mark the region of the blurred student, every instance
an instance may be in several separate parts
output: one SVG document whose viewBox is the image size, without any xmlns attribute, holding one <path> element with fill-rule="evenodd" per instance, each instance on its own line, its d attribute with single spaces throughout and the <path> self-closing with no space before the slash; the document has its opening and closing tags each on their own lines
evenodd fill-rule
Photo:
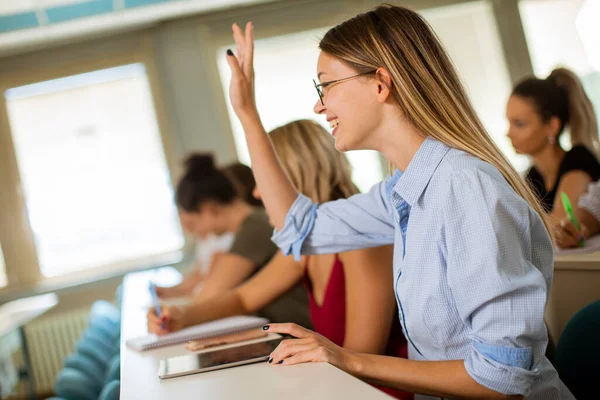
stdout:
<svg viewBox="0 0 600 400">
<path fill-rule="evenodd" d="M 597 159 L 600 148 L 598 142 L 598 126 L 592 103 L 587 96 L 579 79 L 573 72 L 564 68 L 557 68 L 545 79 L 527 78 L 515 86 L 507 104 L 507 117 L 510 124 L 508 136 L 517 152 L 531 156 L 533 163 L 525 178 L 533 190 L 539 197 L 546 212 L 552 217 L 551 221 L 556 229 L 560 220 L 566 217 L 560 194 L 566 192 L 572 203 L 576 204 L 591 182 L 600 179 L 600 164 Z M 565 130 L 569 131 L 572 149 L 567 152 L 561 147 L 559 139 Z"/>
<path fill-rule="evenodd" d="M 392 246 L 384 246 L 367 249 L 303 257 L 298 261 L 279 252 L 270 263 L 251 279 L 237 288 L 218 296 L 183 307 L 164 307 L 165 320 L 161 321 L 151 309 L 148 314 L 148 331 L 160 334 L 180 329 L 186 326 L 233 315 L 254 313 L 277 301 L 279 296 L 303 281 L 309 298 L 311 320 L 315 330 L 339 345 L 354 351 L 376 354 L 385 354 L 407 358 L 406 342 L 402 334 L 397 317 L 392 282 Z M 318 203 L 346 198 L 359 192 L 351 180 L 351 169 L 346 157 L 335 149 L 333 139 L 323 127 L 312 121 L 303 120 L 291 122 L 269 133 L 276 152 L 287 174 L 297 189 Z M 381 390 L 402 399 L 413 398 L 410 394 L 386 388 Z M 163 321 L 166 325 L 166 331 L 160 327 Z"/>
<path fill-rule="evenodd" d="M 194 266 L 185 274 L 181 283 L 171 287 L 157 287 L 157 294 L 162 298 L 180 297 L 181 296 L 186 297 L 192 295 L 199 290 L 201 290 L 201 283 L 209 276 L 213 262 L 213 257 L 221 253 L 227 252 L 232 246 L 234 239 L 234 234 L 229 231 L 220 235 L 208 234 L 204 238 L 196 237 Z M 220 171 L 231 181 L 239 197 L 241 198 L 248 204 L 255 207 L 262 207 L 262 202 L 256 199 L 252 194 L 256 186 L 251 168 L 238 162 L 224 166 Z"/>
<path fill-rule="evenodd" d="M 555 240 L 559 247 L 566 248 L 578 247 L 581 240 L 585 240 L 592 236 L 600 233 L 600 181 L 589 185 L 587 193 L 581 196 L 575 214 L 581 227 L 578 231 L 567 217 L 560 222 L 560 229 L 556 235 Z"/>
<path fill-rule="evenodd" d="M 272 228 L 264 208 L 251 205 L 244 201 L 244 193 L 237 190 L 233 174 L 219 169 L 215 166 L 212 155 L 206 154 L 193 154 L 185 160 L 186 171 L 177 186 L 175 198 L 181 222 L 184 229 L 193 236 L 202 240 L 212 235 L 218 237 L 230 233 L 233 237 L 229 250 L 213 256 L 208 276 L 190 274 L 182 284 L 174 289 L 166 288 L 158 288 L 157 293 L 162 297 L 190 294 L 198 282 L 202 281 L 202 289 L 195 295 L 201 298 L 208 298 L 233 288 L 245 281 L 269 261 L 277 249 L 271 241 Z"/>
</svg>

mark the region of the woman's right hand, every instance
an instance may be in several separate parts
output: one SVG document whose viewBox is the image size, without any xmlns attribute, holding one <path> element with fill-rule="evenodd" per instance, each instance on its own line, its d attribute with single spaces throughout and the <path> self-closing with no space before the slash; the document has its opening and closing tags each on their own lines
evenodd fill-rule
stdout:
<svg viewBox="0 0 600 400">
<path fill-rule="evenodd" d="M 564 249 L 571 248 L 575 248 L 580 246 L 580 242 L 589 238 L 589 229 L 582 223 L 580 223 L 580 231 L 577 230 L 569 219 L 564 219 L 554 228 L 554 238 L 555 242 L 559 247 Z"/>
<path fill-rule="evenodd" d="M 235 56 L 228 48 L 226 57 L 232 73 L 229 92 L 232 106 L 236 114 L 242 121 L 247 117 L 257 113 L 255 100 L 253 58 L 254 52 L 253 23 L 247 22 L 244 33 L 239 26 L 235 22 L 232 27 L 233 35 L 236 46 L 236 52 Z"/>
<path fill-rule="evenodd" d="M 186 325 L 185 320 L 185 311 L 182 307 L 174 306 L 163 306 L 161 310 L 162 315 L 159 318 L 155 312 L 155 308 L 151 308 L 148 312 L 147 317 L 147 327 L 149 333 L 153 333 L 158 335 L 162 335 L 183 329 Z"/>
</svg>

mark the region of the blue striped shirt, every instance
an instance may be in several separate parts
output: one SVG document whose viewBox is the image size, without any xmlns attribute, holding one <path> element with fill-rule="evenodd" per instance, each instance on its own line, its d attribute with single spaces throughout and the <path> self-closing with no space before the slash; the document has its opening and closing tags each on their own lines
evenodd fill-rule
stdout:
<svg viewBox="0 0 600 400">
<path fill-rule="evenodd" d="M 469 375 L 481 385 L 504 394 L 519 394 L 531 399 L 573 399 L 544 354 L 548 338 L 543 316 L 553 272 L 553 250 L 551 241 L 540 217 L 510 186 L 496 168 L 462 151 L 451 148 L 429 137 L 423 143 L 404 173 L 399 171 L 364 194 L 319 205 L 300 194 L 287 214 L 285 227 L 272 238 L 286 254 L 336 253 L 366 247 L 394 244 L 393 281 L 401 324 L 409 345 L 409 358 L 416 360 L 462 360 Z"/>
</svg>

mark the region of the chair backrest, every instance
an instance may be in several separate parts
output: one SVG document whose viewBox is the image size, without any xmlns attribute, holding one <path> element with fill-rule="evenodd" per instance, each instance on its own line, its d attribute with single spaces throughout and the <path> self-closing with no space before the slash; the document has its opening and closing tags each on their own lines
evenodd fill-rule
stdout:
<svg viewBox="0 0 600 400">
<path fill-rule="evenodd" d="M 104 386 L 99 396 L 98 395 L 98 400 L 119 400 L 120 396 L 120 381 L 114 380 Z"/>
<path fill-rule="evenodd" d="M 597 384 L 600 368 L 600 300 L 588 305 L 579 311 L 570 319 L 559 340 L 555 354 L 555 366 L 561 379 L 577 399 L 587 399 L 597 398 L 598 393 Z"/>
</svg>

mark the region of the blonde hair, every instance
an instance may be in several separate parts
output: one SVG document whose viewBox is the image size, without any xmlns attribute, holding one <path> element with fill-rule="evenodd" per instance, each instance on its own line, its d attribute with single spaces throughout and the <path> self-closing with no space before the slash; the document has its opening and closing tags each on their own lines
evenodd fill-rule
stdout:
<svg viewBox="0 0 600 400">
<path fill-rule="evenodd" d="M 344 154 L 336 150 L 332 136 L 319 124 L 310 120 L 297 120 L 277 128 L 269 133 L 276 152 L 287 174 L 296 188 L 314 201 L 320 203 L 348 197 L 359 192 L 351 179 L 351 167 Z"/>
<path fill-rule="evenodd" d="M 598 158 L 600 154 L 600 145 L 598 135 L 598 125 L 592 102 L 586 94 L 581 81 L 574 72 L 565 68 L 555 68 L 546 79 L 540 79 L 533 77 L 528 78 L 518 83 L 513 90 L 512 94 L 531 100 L 535 109 L 545 123 L 552 117 L 557 117 L 560 122 L 559 135 L 567 125 L 568 126 L 572 145 L 583 145 Z"/>
<path fill-rule="evenodd" d="M 454 66 L 428 23 L 418 14 L 406 8 L 384 4 L 366 13 L 358 15 L 329 30 L 319 44 L 321 50 L 339 59 L 359 73 L 371 71 L 383 67 L 389 72 L 392 82 L 391 93 L 408 121 L 420 131 L 449 146 L 465 151 L 497 168 L 516 193 L 526 200 L 542 219 L 549 232 L 544 210 L 537 198 L 507 160 L 488 134 L 476 114 L 461 83 Z"/>
</svg>

